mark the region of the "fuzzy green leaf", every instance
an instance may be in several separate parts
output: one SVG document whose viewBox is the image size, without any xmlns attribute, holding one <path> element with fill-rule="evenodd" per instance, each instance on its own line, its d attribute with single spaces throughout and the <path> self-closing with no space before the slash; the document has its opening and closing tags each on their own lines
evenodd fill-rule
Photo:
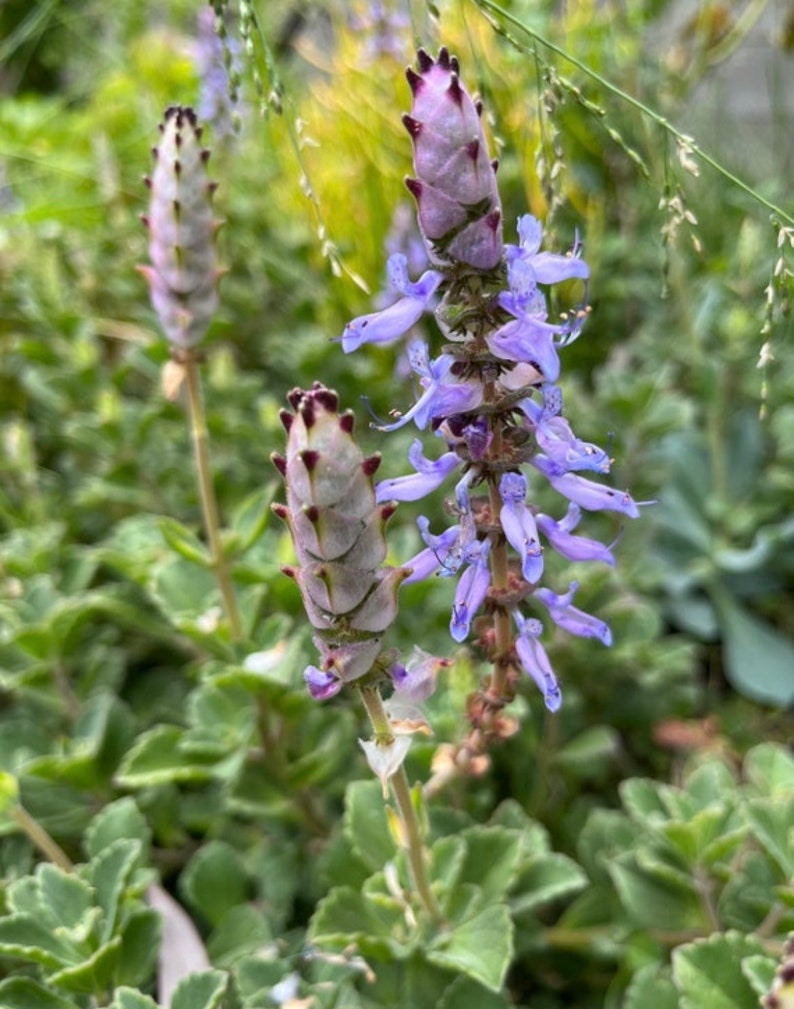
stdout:
<svg viewBox="0 0 794 1009">
<path fill-rule="evenodd" d="M 115 929 L 123 895 L 140 854 L 140 842 L 130 839 L 118 839 L 102 852 L 89 864 L 88 875 L 96 891 L 96 902 L 103 910 L 102 941 L 107 943 Z"/>
<path fill-rule="evenodd" d="M 78 1005 L 70 999 L 45 987 L 38 982 L 31 978 L 16 977 L 3 980 L 0 984 L 0 1005 L 5 1009 L 79 1009 Z"/>
<path fill-rule="evenodd" d="M 70 992 L 99 995 L 110 987 L 115 973 L 121 949 L 121 938 L 116 936 L 109 942 L 101 946 L 79 964 L 64 967 L 48 976 L 47 981 Z"/>
<path fill-rule="evenodd" d="M 450 932 L 437 935 L 427 953 L 427 959 L 434 964 L 463 974 L 483 985 L 491 991 L 498 992 L 501 988 L 513 954 L 513 927 L 509 912 L 503 904 L 495 904 L 487 907 L 472 917 L 454 926 Z"/>
<path fill-rule="evenodd" d="M 635 974 L 626 991 L 622 1005 L 622 1009 L 679 1009 L 678 993 L 670 975 L 669 969 L 663 969 L 657 964 L 648 964 L 639 970 Z"/>
<path fill-rule="evenodd" d="M 368 899 L 361 891 L 345 886 L 333 888 L 328 895 L 320 901 L 312 918 L 309 931 L 309 939 L 319 945 L 328 945 L 336 949 L 344 949 L 352 943 L 358 944 L 364 951 L 375 950 L 386 958 L 405 953 L 395 938 L 401 933 L 405 919 L 403 910 L 397 905 L 391 906 Z"/>
<path fill-rule="evenodd" d="M 372 870 L 377 871 L 395 856 L 395 843 L 389 831 L 381 786 L 376 780 L 351 781 L 346 790 L 345 797 L 344 830 L 350 844 Z"/>
<path fill-rule="evenodd" d="M 206 547 L 193 532 L 174 519 L 167 517 L 159 520 L 160 532 L 167 543 L 175 552 L 185 559 L 203 567 L 209 567 L 212 562 Z"/>
<path fill-rule="evenodd" d="M 228 978 L 226 973 L 218 970 L 208 970 L 188 976 L 181 981 L 174 992 L 171 1002 L 170 1009 L 216 1009 L 222 1002 L 227 986 Z"/>
<path fill-rule="evenodd" d="M 138 840 L 142 847 L 142 856 L 144 856 L 149 844 L 151 831 L 147 822 L 133 798 L 128 796 L 115 801 L 104 807 L 91 822 L 85 834 L 84 843 L 88 857 L 93 858 L 102 852 L 116 840 L 125 838 Z"/>
<path fill-rule="evenodd" d="M 116 777 L 118 784 L 123 787 L 135 789 L 177 782 L 204 782 L 212 776 L 211 768 L 215 761 L 195 754 L 186 754 L 182 746 L 185 733 L 182 728 L 170 725 L 159 725 L 140 736 L 124 761 Z"/>
<path fill-rule="evenodd" d="M 515 896 L 511 899 L 510 904 L 513 915 L 534 909 L 553 900 L 571 896 L 584 888 L 587 884 L 587 877 L 583 871 L 573 860 L 562 854 L 551 853 L 534 857 L 527 867 L 522 870 L 518 883 L 514 889 Z"/>
<path fill-rule="evenodd" d="M 11 914 L 0 920 L 0 954 L 39 964 L 48 969 L 57 969 L 66 964 L 75 964 L 80 962 L 80 954 L 75 947 L 56 934 L 36 917 L 28 913 Z"/>
<path fill-rule="evenodd" d="M 132 988 L 126 986 L 117 988 L 114 993 L 114 999 L 107 1009 L 160 1009 L 153 999 Z"/>
<path fill-rule="evenodd" d="M 773 796 L 779 794 L 788 795 L 794 793 L 794 757 L 782 746 L 771 743 L 763 743 L 748 751 L 744 761 L 744 774 L 761 794 Z"/>
<path fill-rule="evenodd" d="M 180 878 L 180 888 L 190 905 L 201 913 L 210 925 L 217 925 L 226 913 L 233 907 L 244 902 L 250 895 L 250 882 L 241 858 L 237 851 L 228 844 L 221 841 L 210 841 L 201 848 L 187 865 Z"/>
<path fill-rule="evenodd" d="M 706 939 L 696 941 L 674 949 L 672 960 L 674 980 L 679 991 L 681 1009 L 702 1009 L 705 1005 L 710 1009 L 758 1009 L 758 996 L 745 976 L 742 967 L 743 960 L 764 953 L 760 942 L 737 932 L 715 934 Z"/>
</svg>

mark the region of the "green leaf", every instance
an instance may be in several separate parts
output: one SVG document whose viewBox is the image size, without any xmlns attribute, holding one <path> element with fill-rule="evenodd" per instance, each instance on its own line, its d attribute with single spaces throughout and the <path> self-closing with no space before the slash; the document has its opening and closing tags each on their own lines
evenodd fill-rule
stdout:
<svg viewBox="0 0 794 1009">
<path fill-rule="evenodd" d="M 85 850 L 90 859 L 101 853 L 115 841 L 122 838 L 139 840 L 141 847 L 144 860 L 149 846 L 151 831 L 145 818 L 133 798 L 128 796 L 110 803 L 101 810 L 92 821 L 87 830 L 84 839 Z"/>
<path fill-rule="evenodd" d="M 472 917 L 454 926 L 450 932 L 438 934 L 426 955 L 429 962 L 465 975 L 497 993 L 501 988 L 513 955 L 513 927 L 510 915 L 505 905 L 498 904 L 487 907 Z"/>
<path fill-rule="evenodd" d="M 779 966 L 779 961 L 770 956 L 764 955 L 753 955 L 742 959 L 742 972 L 759 998 L 770 992 Z"/>
<path fill-rule="evenodd" d="M 0 817 L 4 817 L 8 815 L 18 803 L 18 784 L 15 776 L 4 771 L 0 771 Z"/>
<path fill-rule="evenodd" d="M 193 532 L 174 519 L 167 517 L 159 520 L 159 529 L 167 544 L 179 555 L 190 562 L 206 567 L 211 567 L 211 558 L 206 547 Z"/>
<path fill-rule="evenodd" d="M 479 888 L 484 903 L 494 903 L 502 899 L 511 886 L 517 876 L 521 846 L 521 835 L 519 831 L 497 826 L 474 826 L 463 831 L 461 835 L 466 845 L 465 856 L 456 881 L 457 886 L 472 882 Z"/>
<path fill-rule="evenodd" d="M 344 832 L 349 841 L 360 856 L 372 870 L 377 871 L 395 857 L 396 849 L 395 843 L 389 831 L 381 786 L 377 780 L 362 780 L 349 783 L 345 795 Z"/>
<path fill-rule="evenodd" d="M 681 946 L 674 950 L 672 956 L 673 976 L 680 995 L 680 1009 L 702 1009 L 706 1006 L 710 1009 L 758 1009 L 758 996 L 744 974 L 742 967 L 743 960 L 763 954 L 763 948 L 760 942 L 737 932 L 727 932 Z"/>
<path fill-rule="evenodd" d="M 502 995 L 487 989 L 466 976 L 461 975 L 454 980 L 446 990 L 440 1002 L 436 1003 L 437 1009 L 510 1009 L 511 1003 L 507 1002 Z"/>
<path fill-rule="evenodd" d="M 610 861 L 607 867 L 623 906 L 634 923 L 643 928 L 681 930 L 703 927 L 703 912 L 693 885 L 689 885 L 670 871 L 668 867 L 641 850 L 637 852 L 625 852 Z"/>
<path fill-rule="evenodd" d="M 186 732 L 181 727 L 170 725 L 159 725 L 140 736 L 137 742 L 128 754 L 116 776 L 117 783 L 122 787 L 136 789 L 177 782 L 204 782 L 212 777 L 211 769 L 216 760 L 193 754 L 187 755 L 181 746 Z"/>
<path fill-rule="evenodd" d="M 143 907 L 134 910 L 127 915 L 120 931 L 121 943 L 121 950 L 115 978 L 116 984 L 141 985 L 148 981 L 155 972 L 161 937 L 161 917 L 155 910 Z"/>
<path fill-rule="evenodd" d="M 763 743 L 748 751 L 744 761 L 744 772 L 747 779 L 764 795 L 791 794 L 794 790 L 794 757 L 781 745 L 770 743 Z"/>
<path fill-rule="evenodd" d="M 181 981 L 174 992 L 171 1002 L 170 1009 L 218 1009 L 224 996 L 227 987 L 228 977 L 226 973 L 218 970 L 209 970 L 188 976 Z"/>
<path fill-rule="evenodd" d="M 67 873 L 48 863 L 40 863 L 36 874 L 38 881 L 41 900 L 60 926 L 66 929 L 72 929 L 79 925 L 93 905 L 93 895 L 91 887 L 72 873 Z"/>
<path fill-rule="evenodd" d="M 788 879 L 794 875 L 794 791 L 788 796 L 766 799 L 753 799 L 748 803 L 747 813 L 753 833 L 765 850 L 776 862 L 784 879 Z"/>
<path fill-rule="evenodd" d="M 509 903 L 514 915 L 532 910 L 553 900 L 571 896 L 584 888 L 588 882 L 586 874 L 573 860 L 562 854 L 551 853 L 534 857 L 526 868 L 522 869 L 518 883 L 514 889 L 514 894 Z"/>
<path fill-rule="evenodd" d="M 311 941 L 321 945 L 329 945 L 335 949 L 343 949 L 353 943 L 359 945 L 363 952 L 373 951 L 387 959 L 406 954 L 399 940 L 404 937 L 405 917 L 403 909 L 395 904 L 391 906 L 368 899 L 363 893 L 350 887 L 334 887 L 319 903 L 312 918 L 308 934 Z"/>
<path fill-rule="evenodd" d="M 591 780 L 605 774 L 614 763 L 622 748 L 619 734 L 612 726 L 596 725 L 588 728 L 576 736 L 554 754 L 553 762 L 557 766 L 583 780 Z"/>
<path fill-rule="evenodd" d="M 254 492 L 245 498 L 232 516 L 231 525 L 235 542 L 234 547 L 237 553 L 243 554 L 255 544 L 265 530 L 271 514 L 270 504 L 278 487 L 278 481 L 271 481 L 262 488 Z"/>
<path fill-rule="evenodd" d="M 240 855 L 231 845 L 221 841 L 210 841 L 197 851 L 184 870 L 180 878 L 180 889 L 191 906 L 200 912 L 211 925 L 217 925 L 231 908 L 244 902 L 250 897 L 251 885 Z"/>
<path fill-rule="evenodd" d="M 92 860 L 88 867 L 87 874 L 96 891 L 96 902 L 103 912 L 101 942 L 108 942 L 116 927 L 120 904 L 132 872 L 140 856 L 140 842 L 130 839 L 118 839 Z"/>
<path fill-rule="evenodd" d="M 33 979 L 19 977 L 3 980 L 0 984 L 0 1005 L 5 1009 L 79 1009 L 78 1005 L 70 999 L 43 986 Z"/>
<path fill-rule="evenodd" d="M 114 998 L 108 1009 L 159 1009 L 158 1005 L 153 999 L 130 987 L 118 987 L 114 993 Z"/>
<path fill-rule="evenodd" d="M 620 1009 L 679 1009 L 678 993 L 670 975 L 669 969 L 662 968 L 657 964 L 648 964 L 636 972 L 627 989 Z"/>
<path fill-rule="evenodd" d="M 56 969 L 65 964 L 79 963 L 80 955 L 73 945 L 65 941 L 35 917 L 27 913 L 8 915 L 0 920 L 0 954 L 39 964 L 46 968 Z"/>
<path fill-rule="evenodd" d="M 272 944 L 273 934 L 263 913 L 251 904 L 243 904 L 229 909 L 207 940 L 207 949 L 211 962 L 223 968 L 231 967 L 243 959 Z"/>
<path fill-rule="evenodd" d="M 794 645 L 772 626 L 754 616 L 742 606 L 727 592 L 721 589 L 713 594 L 719 610 L 727 677 L 738 692 L 751 699 L 782 708 L 790 707 L 794 701 Z"/>
<path fill-rule="evenodd" d="M 71 992 L 100 995 L 110 987 L 117 965 L 121 948 L 121 940 L 118 936 L 101 946 L 79 964 L 64 967 L 60 970 L 49 975 L 47 979 L 50 983 Z"/>
</svg>

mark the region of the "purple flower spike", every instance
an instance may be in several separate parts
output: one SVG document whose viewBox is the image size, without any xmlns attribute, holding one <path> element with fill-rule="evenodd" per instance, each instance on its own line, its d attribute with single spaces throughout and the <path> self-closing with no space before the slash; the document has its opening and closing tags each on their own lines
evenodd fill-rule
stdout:
<svg viewBox="0 0 794 1009">
<path fill-rule="evenodd" d="M 416 341 L 408 348 L 409 361 L 414 372 L 420 376 L 420 384 L 424 391 L 413 407 L 392 424 L 376 426 L 378 430 L 386 432 L 396 430 L 412 420 L 419 429 L 423 429 L 436 417 L 446 417 L 471 411 L 481 403 L 483 392 L 482 386 L 476 383 L 444 382 L 455 360 L 451 355 L 442 355 L 434 361 L 430 360 L 427 343 Z"/>
<path fill-rule="evenodd" d="M 558 711 L 562 703 L 562 696 L 558 681 L 552 669 L 547 655 L 539 639 L 543 629 L 539 620 L 525 618 L 517 609 L 513 615 L 519 630 L 516 642 L 516 651 L 524 671 L 532 678 L 542 693 L 546 707 L 552 713 Z"/>
<path fill-rule="evenodd" d="M 316 700 L 326 700 L 338 694 L 342 688 L 342 681 L 331 673 L 323 671 L 316 667 L 309 665 L 304 672 L 304 678 L 311 696 Z"/>
<path fill-rule="evenodd" d="M 500 513 L 502 528 L 508 541 L 521 556 L 523 577 L 531 584 L 539 582 L 543 572 L 544 563 L 535 517 L 526 504 L 527 484 L 524 476 L 516 472 L 506 472 L 500 480 L 499 490 L 503 503 Z"/>
<path fill-rule="evenodd" d="M 390 286 L 404 296 L 381 311 L 360 316 L 347 324 L 341 339 L 342 347 L 345 353 L 351 353 L 366 343 L 385 344 L 403 335 L 417 322 L 430 303 L 444 275 L 434 270 L 427 270 L 415 284 L 409 280 L 406 256 L 399 252 L 389 257 L 387 268 Z"/>
<path fill-rule="evenodd" d="M 438 460 L 433 461 L 426 458 L 422 451 L 422 443 L 417 439 L 412 444 L 408 457 L 416 472 L 406 476 L 383 480 L 376 484 L 376 499 L 378 503 L 389 501 L 413 501 L 421 499 L 439 487 L 450 473 L 455 469 L 459 462 L 457 454 L 453 452 L 444 453 Z"/>
<path fill-rule="evenodd" d="M 571 531 L 577 526 L 581 515 L 581 508 L 571 501 L 566 515 L 559 523 L 543 513 L 536 515 L 537 525 L 553 549 L 564 558 L 571 561 L 600 561 L 615 567 L 615 559 L 610 549 L 598 541 L 581 536 L 573 535 Z"/>
<path fill-rule="evenodd" d="M 572 600 L 578 587 L 578 582 L 572 582 L 564 595 L 558 595 L 545 588 L 537 589 L 533 596 L 546 607 L 554 623 L 570 633 L 580 637 L 595 638 L 607 646 L 611 646 L 612 642 L 611 630 L 605 622 L 573 606 Z"/>
<path fill-rule="evenodd" d="M 534 217 L 528 214 L 521 216 L 518 220 L 519 247 L 506 245 L 508 261 L 519 259 L 531 268 L 537 283 L 546 284 L 554 284 L 568 279 L 577 278 L 587 280 L 590 275 L 589 266 L 579 257 L 581 249 L 578 239 L 570 255 L 562 255 L 546 252 L 539 252 L 542 239 L 542 224 Z"/>
<path fill-rule="evenodd" d="M 490 586 L 490 572 L 488 561 L 490 546 L 490 540 L 477 541 L 470 547 L 465 558 L 469 565 L 459 579 L 454 600 L 450 625 L 450 633 L 455 642 L 462 643 L 469 634 L 473 617 L 484 601 Z"/>
</svg>

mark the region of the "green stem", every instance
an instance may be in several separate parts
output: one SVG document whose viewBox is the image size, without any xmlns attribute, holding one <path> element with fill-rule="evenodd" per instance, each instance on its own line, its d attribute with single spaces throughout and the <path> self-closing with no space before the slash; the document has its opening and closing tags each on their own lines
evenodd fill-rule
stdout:
<svg viewBox="0 0 794 1009">
<path fill-rule="evenodd" d="M 427 870 L 426 854 L 405 768 L 402 764 L 391 777 L 390 782 L 402 824 L 402 833 L 414 887 L 426 911 L 435 922 L 441 922 L 442 915 L 430 886 Z M 395 740 L 378 687 L 369 685 L 359 687 L 359 693 L 370 720 L 376 742 L 388 745 Z"/>
<path fill-rule="evenodd" d="M 243 637 L 242 624 L 220 533 L 219 513 L 212 480 L 207 425 L 201 392 L 200 375 L 197 359 L 192 352 L 187 352 L 182 359 L 185 373 L 191 429 L 198 484 L 206 533 L 210 551 L 212 566 L 221 595 L 223 608 L 230 627 L 233 640 L 238 641 Z"/>
<path fill-rule="evenodd" d="M 74 865 L 63 850 L 39 822 L 20 805 L 16 805 L 11 811 L 11 817 L 26 835 L 34 846 L 51 862 L 66 872 L 74 871 Z"/>
<path fill-rule="evenodd" d="M 669 134 L 705 163 L 752 199 L 770 211 L 781 221 L 794 227 L 794 217 L 765 197 L 729 170 L 701 147 L 690 137 L 678 129 L 663 116 L 607 79 L 523 22 L 492 0 L 471 0 L 481 10 L 497 16 L 521 31 L 530 38 L 568 62 L 607 91 L 629 105 Z"/>
</svg>

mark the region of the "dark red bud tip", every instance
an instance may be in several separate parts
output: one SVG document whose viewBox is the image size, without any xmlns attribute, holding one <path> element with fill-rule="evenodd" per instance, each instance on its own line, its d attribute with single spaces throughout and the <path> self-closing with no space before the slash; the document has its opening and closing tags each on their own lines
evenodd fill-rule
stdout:
<svg viewBox="0 0 794 1009">
<path fill-rule="evenodd" d="M 483 112 L 483 104 L 481 100 L 477 99 L 474 103 L 475 110 L 478 117 L 481 117 Z"/>
<path fill-rule="evenodd" d="M 304 397 L 300 404 L 299 409 L 300 415 L 307 430 L 313 427 L 316 419 L 314 407 L 314 403 L 309 397 Z"/>
<path fill-rule="evenodd" d="M 286 477 L 287 465 L 286 459 L 277 453 L 272 453 L 270 458 L 272 463 L 282 476 Z"/>
<path fill-rule="evenodd" d="M 462 104 L 464 96 L 463 88 L 457 75 L 453 73 L 450 79 L 450 84 L 447 92 L 456 104 L 460 106 Z"/>
<path fill-rule="evenodd" d="M 286 431 L 289 432 L 292 426 L 295 416 L 285 409 L 279 410 L 279 418 Z"/>
<path fill-rule="evenodd" d="M 446 70 L 450 69 L 450 55 L 447 47 L 441 47 L 438 52 L 437 63 L 439 66 Z"/>
<path fill-rule="evenodd" d="M 454 73 L 459 75 L 460 71 L 459 61 L 456 56 L 450 56 L 450 68 Z"/>
<path fill-rule="evenodd" d="M 201 150 L 199 157 L 202 163 L 205 165 L 209 162 L 211 155 L 210 149 L 205 148 Z"/>
<path fill-rule="evenodd" d="M 339 417 L 339 426 L 342 431 L 347 434 L 352 434 L 355 424 L 355 417 L 352 411 L 344 411 L 346 412 Z"/>
<path fill-rule="evenodd" d="M 402 117 L 402 122 L 413 139 L 415 139 L 420 135 L 422 128 L 422 123 L 405 113 Z"/>
<path fill-rule="evenodd" d="M 420 180 L 409 177 L 406 177 L 405 182 L 406 187 L 418 202 L 419 201 L 423 190 L 423 186 Z"/>
<path fill-rule="evenodd" d="M 313 400 L 330 413 L 334 413 L 338 410 L 339 400 L 336 392 L 320 385 L 313 389 Z"/>
<path fill-rule="evenodd" d="M 479 154 L 480 148 L 479 140 L 476 137 L 465 146 L 466 152 L 472 161 L 476 162 Z"/>
<path fill-rule="evenodd" d="M 384 522 L 388 521 L 393 516 L 397 510 L 397 502 L 387 502 L 381 506 L 380 511 L 381 517 Z"/>
<path fill-rule="evenodd" d="M 494 158 L 491 162 L 491 166 L 494 173 L 495 174 L 497 173 L 499 166 L 499 160 Z"/>
<path fill-rule="evenodd" d="M 422 77 L 418 74 L 409 66 L 406 70 L 405 74 L 413 95 L 416 95 L 420 89 L 423 83 Z"/>
<path fill-rule="evenodd" d="M 308 505 L 303 507 L 302 511 L 306 518 L 314 525 L 318 523 L 320 516 L 320 509 L 315 505 Z"/>
<path fill-rule="evenodd" d="M 382 457 L 380 453 L 376 453 L 376 454 L 363 460 L 362 465 L 362 469 L 366 476 L 373 476 L 380 466 L 382 461 Z"/>
<path fill-rule="evenodd" d="M 303 390 L 297 387 L 295 387 L 288 393 L 286 398 L 293 409 L 297 411 L 304 395 Z"/>
<path fill-rule="evenodd" d="M 200 140 L 203 134 L 204 130 L 203 126 L 195 126 L 194 129 L 195 136 L 197 140 Z M 209 156 L 209 152 L 207 152 L 207 156 Z"/>
<path fill-rule="evenodd" d="M 486 216 L 486 222 L 488 227 L 495 233 L 496 233 L 500 225 L 502 217 L 500 209 L 495 209 Z"/>
<path fill-rule="evenodd" d="M 421 72 L 424 73 L 428 72 L 434 65 L 434 61 L 430 55 L 423 48 L 419 48 L 417 52 L 417 61 Z"/>
<path fill-rule="evenodd" d="M 293 580 L 297 580 L 298 570 L 291 566 L 281 566 L 281 572 L 285 575 L 293 579 Z"/>
<path fill-rule="evenodd" d="M 216 181 L 210 181 L 207 186 L 207 190 L 211 196 L 215 193 L 218 187 L 219 183 Z"/>
<path fill-rule="evenodd" d="M 147 214 L 139 214 L 139 218 L 144 226 L 147 230 L 150 226 L 150 220 Z"/>
<path fill-rule="evenodd" d="M 286 522 L 289 520 L 289 510 L 285 504 L 276 502 L 271 504 L 271 510 L 282 520 Z"/>
<path fill-rule="evenodd" d="M 319 459 L 319 455 L 317 451 L 307 449 L 300 452 L 299 455 L 307 471 L 311 472 L 315 469 Z"/>
</svg>

